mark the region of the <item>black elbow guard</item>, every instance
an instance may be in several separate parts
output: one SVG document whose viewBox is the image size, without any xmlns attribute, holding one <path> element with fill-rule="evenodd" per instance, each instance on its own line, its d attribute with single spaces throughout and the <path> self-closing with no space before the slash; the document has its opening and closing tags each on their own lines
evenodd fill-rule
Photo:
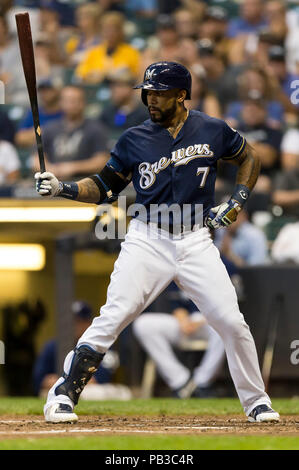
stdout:
<svg viewBox="0 0 299 470">
<path fill-rule="evenodd" d="M 107 202 L 111 203 L 117 200 L 119 193 L 128 185 L 128 181 L 123 179 L 115 173 L 115 171 L 106 165 L 100 173 L 90 176 L 90 177 L 95 183 L 98 187 L 100 191 L 101 196 L 98 204 Z"/>
</svg>

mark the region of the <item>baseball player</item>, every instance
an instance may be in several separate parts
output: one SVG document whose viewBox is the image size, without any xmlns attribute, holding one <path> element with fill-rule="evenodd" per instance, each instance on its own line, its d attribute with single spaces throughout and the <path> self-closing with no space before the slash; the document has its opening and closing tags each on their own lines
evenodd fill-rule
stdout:
<svg viewBox="0 0 299 470">
<path fill-rule="evenodd" d="M 132 181 L 137 194 L 136 203 L 143 208 L 141 218 L 137 215 L 131 221 L 112 274 L 105 305 L 100 309 L 100 313 L 79 340 L 75 349 L 66 356 L 63 375 L 50 390 L 44 409 L 46 422 L 71 422 L 79 419 L 73 410 L 84 387 L 98 367 L 105 353 L 125 327 L 137 317 L 173 280 L 206 316 L 208 322 L 222 338 L 226 352 L 230 372 L 240 400 L 250 422 L 279 421 L 279 414 L 271 408 L 271 401 L 264 388 L 253 338 L 239 309 L 234 289 L 207 227 L 218 228 L 233 223 L 255 184 L 259 173 L 260 164 L 252 149 L 240 135 L 223 121 L 212 118 L 199 111 L 187 111 L 183 102 L 191 98 L 191 75 L 185 67 L 175 62 L 157 62 L 146 68 L 143 83 L 135 88 L 141 88 L 141 99 L 148 108 L 150 119 L 124 132 L 111 153 L 111 158 L 101 172 L 76 182 L 61 182 L 50 172 L 35 174 L 37 192 L 43 196 L 57 197 L 97 204 L 115 201 L 119 193 Z M 236 186 L 231 199 L 214 208 L 214 190 L 217 162 L 221 158 L 238 166 Z M 185 204 L 191 207 L 189 220 L 171 216 L 166 231 L 165 221 L 151 209 L 157 205 L 167 209 L 173 204 L 183 209 Z M 197 208 L 202 207 L 202 220 L 198 217 Z"/>
</svg>

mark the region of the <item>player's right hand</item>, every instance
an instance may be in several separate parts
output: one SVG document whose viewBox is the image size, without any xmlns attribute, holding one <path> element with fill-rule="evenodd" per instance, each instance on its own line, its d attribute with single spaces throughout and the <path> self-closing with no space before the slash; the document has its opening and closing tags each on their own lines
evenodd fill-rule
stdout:
<svg viewBox="0 0 299 470">
<path fill-rule="evenodd" d="M 234 222 L 237 218 L 238 213 L 240 212 L 242 208 L 240 204 L 236 200 L 230 199 L 227 203 L 223 203 L 216 207 L 210 209 L 206 222 L 206 226 L 210 228 L 215 229 L 228 226 Z"/>
<path fill-rule="evenodd" d="M 61 184 L 60 182 L 53 173 L 49 172 L 42 172 L 44 173 L 37 172 L 34 176 L 34 177 L 36 181 L 36 191 L 42 196 L 54 197 L 59 195 L 61 191 Z"/>
</svg>

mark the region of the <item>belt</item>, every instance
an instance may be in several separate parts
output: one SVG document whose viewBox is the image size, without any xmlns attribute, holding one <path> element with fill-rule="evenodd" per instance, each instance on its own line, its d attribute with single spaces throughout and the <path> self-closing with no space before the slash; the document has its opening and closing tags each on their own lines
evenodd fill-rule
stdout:
<svg viewBox="0 0 299 470">
<path fill-rule="evenodd" d="M 186 230 L 186 226 L 182 224 L 175 224 L 177 225 L 170 224 L 167 226 L 159 222 L 157 223 L 148 221 L 147 224 L 151 224 L 157 228 L 164 230 L 170 233 L 171 234 L 181 234 L 185 232 Z M 187 231 L 196 231 L 194 230 L 200 228 L 198 224 L 191 224 L 193 225 L 189 226 Z"/>
</svg>

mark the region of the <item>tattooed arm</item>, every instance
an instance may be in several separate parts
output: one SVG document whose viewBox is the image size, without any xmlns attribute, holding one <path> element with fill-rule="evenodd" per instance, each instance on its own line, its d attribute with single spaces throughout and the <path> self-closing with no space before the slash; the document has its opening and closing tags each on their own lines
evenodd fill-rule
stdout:
<svg viewBox="0 0 299 470">
<path fill-rule="evenodd" d="M 96 203 L 99 201 L 101 197 L 100 190 L 94 181 L 90 178 L 85 178 L 77 182 L 78 186 L 78 195 L 76 199 L 77 201 L 89 203 Z"/>
<path fill-rule="evenodd" d="M 244 150 L 236 157 L 230 160 L 225 160 L 229 163 L 240 166 L 239 167 L 236 180 L 236 185 L 243 185 L 247 187 L 251 191 L 255 185 L 259 174 L 261 165 L 258 157 L 255 151 L 252 146 L 246 143 Z"/>
</svg>

